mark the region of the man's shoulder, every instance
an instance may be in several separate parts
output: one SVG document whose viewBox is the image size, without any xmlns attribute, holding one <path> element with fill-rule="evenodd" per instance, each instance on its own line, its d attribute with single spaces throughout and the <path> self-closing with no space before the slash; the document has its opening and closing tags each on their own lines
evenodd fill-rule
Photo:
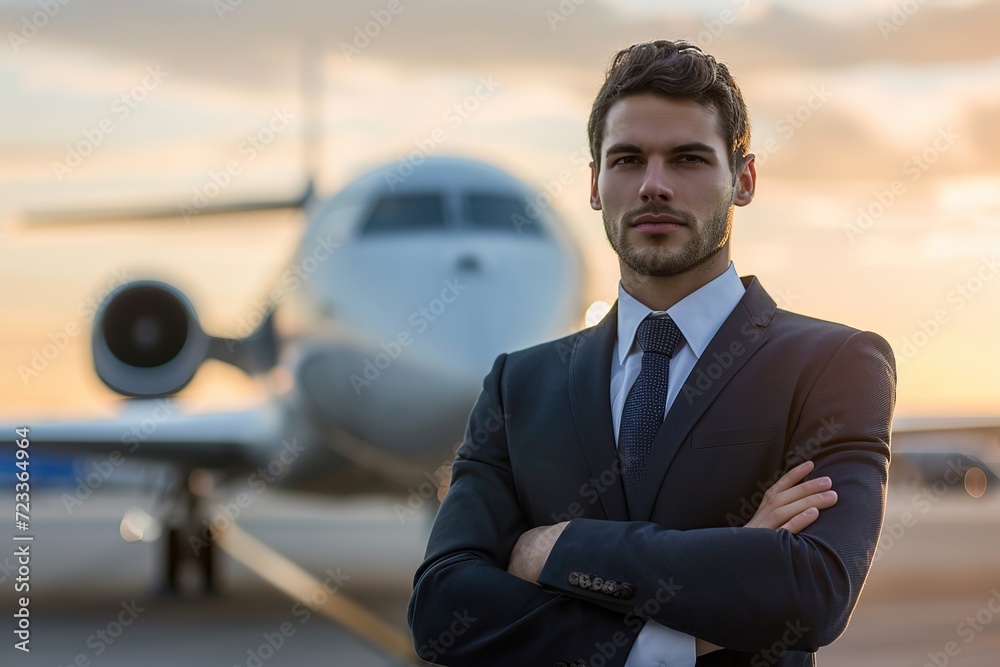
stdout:
<svg viewBox="0 0 1000 667">
<path fill-rule="evenodd" d="M 568 363 L 575 347 L 586 342 L 598 330 L 596 325 L 572 333 L 565 336 L 540 343 L 508 353 L 507 358 L 507 366 L 514 365 L 524 367 L 529 367 L 554 363 L 564 364 Z"/>
<path fill-rule="evenodd" d="M 891 356 L 891 347 L 881 335 L 845 324 L 781 309 L 777 309 L 768 327 L 769 338 L 783 346 L 794 347 L 800 346 L 814 354 L 826 350 L 831 355 L 850 341 L 859 348 L 877 349 L 882 353 Z"/>
<path fill-rule="evenodd" d="M 836 338 L 846 338 L 860 331 L 856 328 L 849 325 L 778 308 L 775 312 L 769 328 L 784 334 L 812 336 L 813 335 L 828 336 Z"/>
</svg>

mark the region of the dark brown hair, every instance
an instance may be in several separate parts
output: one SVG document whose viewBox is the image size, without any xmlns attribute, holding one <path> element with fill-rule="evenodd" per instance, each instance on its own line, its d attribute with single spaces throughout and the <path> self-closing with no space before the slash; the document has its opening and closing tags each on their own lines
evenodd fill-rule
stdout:
<svg viewBox="0 0 1000 667">
<path fill-rule="evenodd" d="M 747 109 L 739 88 L 726 67 L 697 46 L 682 40 L 674 41 L 659 40 L 652 42 L 637 44 L 620 51 L 614 56 L 606 73 L 605 81 L 594 102 L 588 123 L 588 138 L 596 172 L 600 171 L 600 156 L 604 135 L 606 117 L 611 106 L 619 99 L 629 95 L 650 92 L 672 97 L 691 99 L 711 109 L 718 114 L 718 127 L 730 151 L 729 164 L 734 177 L 745 156 L 749 153 L 750 139 L 750 127 Z"/>
</svg>

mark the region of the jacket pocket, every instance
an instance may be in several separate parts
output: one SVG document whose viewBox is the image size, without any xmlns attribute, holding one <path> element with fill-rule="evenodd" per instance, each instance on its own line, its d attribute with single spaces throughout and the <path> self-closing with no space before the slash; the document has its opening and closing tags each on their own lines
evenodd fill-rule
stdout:
<svg viewBox="0 0 1000 667">
<path fill-rule="evenodd" d="M 723 447 L 774 441 L 778 433 L 778 424 L 769 424 L 761 426 L 754 426 L 712 431 L 695 431 L 692 435 L 692 446 L 697 449 L 706 448 Z"/>
</svg>

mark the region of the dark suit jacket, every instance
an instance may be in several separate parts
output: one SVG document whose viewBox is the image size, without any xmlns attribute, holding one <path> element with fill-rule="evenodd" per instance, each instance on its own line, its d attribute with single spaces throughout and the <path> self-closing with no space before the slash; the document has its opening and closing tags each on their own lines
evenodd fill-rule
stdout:
<svg viewBox="0 0 1000 667">
<path fill-rule="evenodd" d="M 644 501 L 629 509 L 621 480 L 610 410 L 610 364 L 616 338 L 617 304 L 598 325 L 564 338 L 497 358 L 474 408 L 454 464 L 452 485 L 435 519 L 425 560 L 416 573 L 408 618 L 418 652 L 427 661 L 450 665 L 623 665 L 646 618 L 727 648 L 700 658 L 697 665 L 814 665 L 814 650 L 835 640 L 844 631 L 868 572 L 883 519 L 892 412 L 895 399 L 895 366 L 890 346 L 878 335 L 780 310 L 754 277 L 745 277 L 746 292 L 692 370 L 657 434 L 643 477 Z M 741 528 L 752 516 L 765 490 L 789 469 L 809 458 L 816 463 L 811 477 L 830 476 L 840 499 L 798 536 L 784 530 Z M 555 545 L 536 586 L 505 572 L 512 548 L 523 531 L 572 519 Z"/>
</svg>

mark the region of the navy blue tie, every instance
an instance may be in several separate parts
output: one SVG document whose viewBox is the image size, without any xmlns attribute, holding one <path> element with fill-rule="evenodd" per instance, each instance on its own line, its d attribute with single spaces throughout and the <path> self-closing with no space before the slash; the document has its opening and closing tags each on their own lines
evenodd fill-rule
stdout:
<svg viewBox="0 0 1000 667">
<path fill-rule="evenodd" d="M 636 337 L 643 352 L 640 372 L 628 394 L 621 416 L 618 452 L 628 504 L 631 509 L 638 508 L 641 500 L 641 480 L 652 443 L 663 421 L 668 385 L 669 363 L 673 353 L 683 337 L 674 321 L 667 315 L 655 317 L 651 314 L 640 323 Z"/>
</svg>

